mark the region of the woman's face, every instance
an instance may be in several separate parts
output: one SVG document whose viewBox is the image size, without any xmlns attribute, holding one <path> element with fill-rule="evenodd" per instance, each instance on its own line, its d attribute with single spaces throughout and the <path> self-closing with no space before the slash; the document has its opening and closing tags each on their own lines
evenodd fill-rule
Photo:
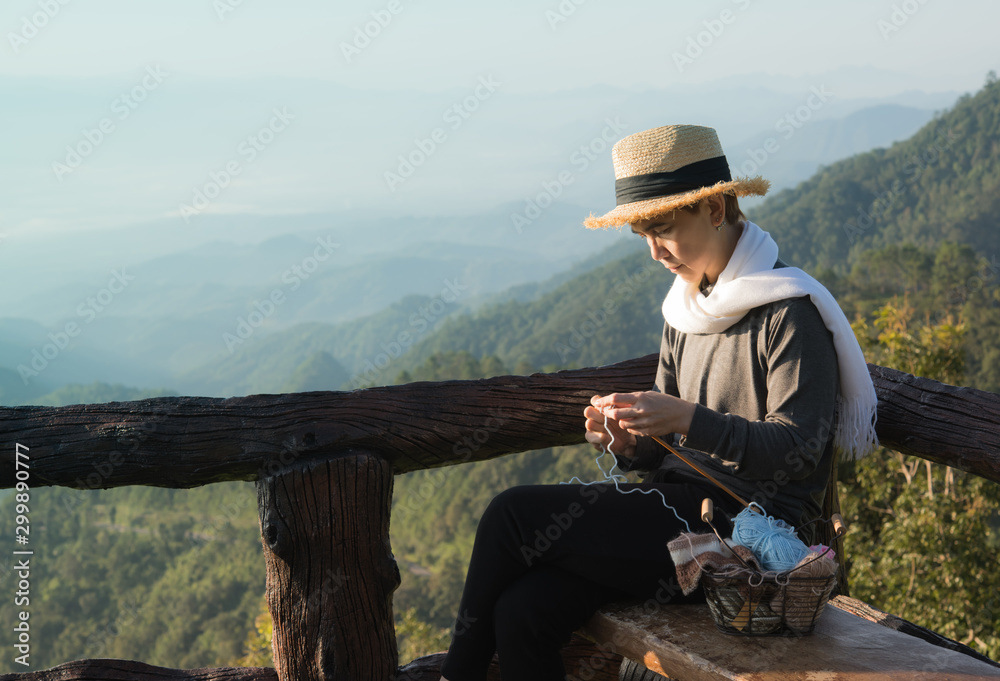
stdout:
<svg viewBox="0 0 1000 681">
<path fill-rule="evenodd" d="M 722 219 L 724 207 L 720 196 L 712 196 L 700 202 L 694 212 L 680 209 L 649 220 L 640 221 L 631 224 L 632 231 L 646 239 L 652 257 L 687 282 L 699 284 L 706 275 L 710 282 L 714 282 L 728 261 L 728 255 L 724 253 L 725 245 L 724 233 L 714 228 Z"/>
</svg>

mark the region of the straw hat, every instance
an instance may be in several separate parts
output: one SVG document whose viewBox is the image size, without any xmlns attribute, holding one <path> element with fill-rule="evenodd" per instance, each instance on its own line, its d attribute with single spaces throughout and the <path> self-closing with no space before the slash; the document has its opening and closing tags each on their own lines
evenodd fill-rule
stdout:
<svg viewBox="0 0 1000 681">
<path fill-rule="evenodd" d="M 765 195 L 771 183 L 760 176 L 733 178 L 715 130 L 708 127 L 689 125 L 673 125 L 646 130 L 623 138 L 613 147 L 612 154 L 615 171 L 617 207 L 603 216 L 597 217 L 591 214 L 583 223 L 589 229 L 613 227 L 653 218 L 670 211 L 693 204 L 705 197 L 720 193 L 730 193 L 738 196 Z"/>
</svg>

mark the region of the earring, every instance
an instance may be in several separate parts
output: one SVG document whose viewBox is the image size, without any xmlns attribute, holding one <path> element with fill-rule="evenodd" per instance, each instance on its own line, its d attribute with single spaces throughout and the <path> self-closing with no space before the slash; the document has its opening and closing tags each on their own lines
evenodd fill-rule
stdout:
<svg viewBox="0 0 1000 681">
<path fill-rule="evenodd" d="M 721 231 L 722 229 L 726 224 L 726 222 L 724 218 L 716 227 L 717 231 Z"/>
</svg>

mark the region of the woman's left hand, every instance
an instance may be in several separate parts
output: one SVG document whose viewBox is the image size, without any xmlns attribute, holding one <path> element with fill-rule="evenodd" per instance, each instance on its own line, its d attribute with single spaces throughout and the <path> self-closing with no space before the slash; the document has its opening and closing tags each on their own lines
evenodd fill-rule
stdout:
<svg viewBox="0 0 1000 681">
<path fill-rule="evenodd" d="M 687 435 L 694 413 L 696 405 L 676 397 L 653 391 L 629 393 L 616 393 L 602 397 L 592 398 L 591 404 L 607 414 L 608 418 L 617 420 L 620 426 L 634 435 L 663 436 L 672 433 Z"/>
</svg>

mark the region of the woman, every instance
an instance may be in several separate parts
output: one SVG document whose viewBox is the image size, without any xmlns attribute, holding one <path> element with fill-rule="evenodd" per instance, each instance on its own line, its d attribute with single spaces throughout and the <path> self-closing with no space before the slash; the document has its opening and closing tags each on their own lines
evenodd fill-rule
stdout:
<svg viewBox="0 0 1000 681">
<path fill-rule="evenodd" d="M 665 320 L 655 391 L 594 396 L 584 413 L 587 440 L 602 449 L 611 446 L 624 469 L 654 472 L 635 485 L 527 485 L 506 490 L 492 501 L 480 521 L 452 643 L 442 669 L 442 680 L 481 681 L 496 650 L 503 679 L 564 680 L 560 648 L 599 606 L 616 600 L 645 599 L 655 607 L 682 600 L 666 543 L 683 531 L 708 531 L 698 518 L 702 498 L 711 497 L 718 509 L 734 516 L 743 505 L 655 442 L 651 436 L 669 440 L 736 495 L 797 526 L 818 516 L 836 447 L 857 458 L 874 447 L 875 394 L 864 359 L 846 319 L 828 291 L 806 274 L 779 261 L 775 242 L 741 213 L 736 196 L 765 193 L 769 184 L 760 177 L 733 179 L 713 128 L 683 125 L 655 128 L 621 139 L 613 149 L 618 206 L 609 213 L 584 221 L 589 229 L 626 225 L 647 242 L 652 257 L 677 275 L 662 306 Z"/>
</svg>

